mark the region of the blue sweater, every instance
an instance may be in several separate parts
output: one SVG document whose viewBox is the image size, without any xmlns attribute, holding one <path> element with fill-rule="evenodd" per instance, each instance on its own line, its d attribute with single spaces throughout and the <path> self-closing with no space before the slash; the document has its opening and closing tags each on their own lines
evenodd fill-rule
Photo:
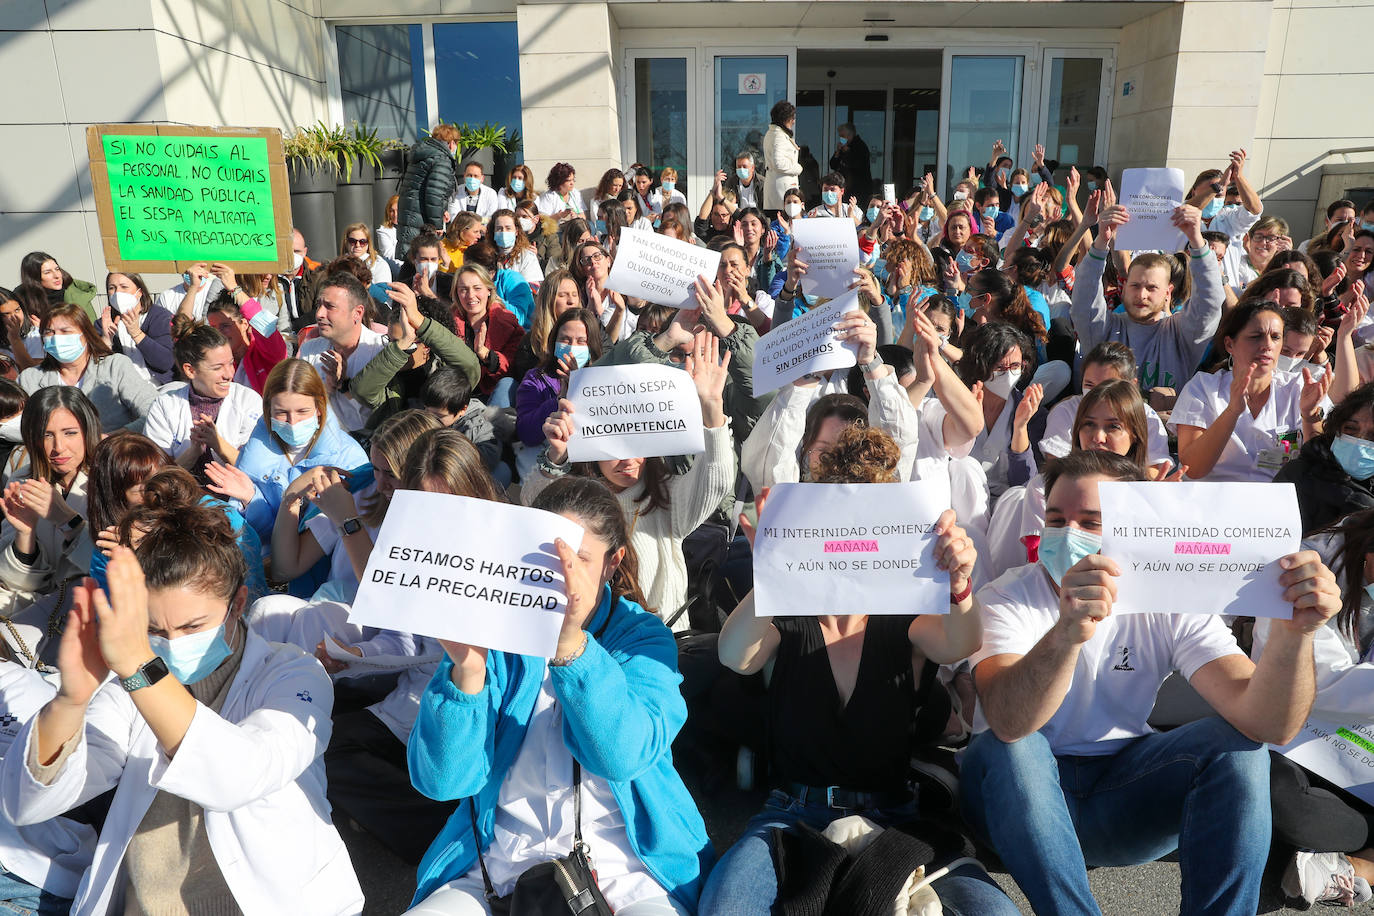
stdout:
<svg viewBox="0 0 1374 916">
<path fill-rule="evenodd" d="M 325 423 L 319 438 L 310 452 L 294 466 L 270 432 L 268 418 L 264 416 L 241 451 L 237 466 L 253 480 L 256 493 L 242 513 L 264 543 L 271 544 L 271 535 L 284 490 L 306 470 L 315 467 L 332 467 L 350 469 L 370 463 L 368 457 L 359 444 L 330 418 Z"/>
<path fill-rule="evenodd" d="M 589 625 L 586 650 L 574 663 L 550 669 L 554 694 L 563 711 L 563 739 L 571 754 L 588 772 L 606 780 L 623 815 L 631 847 L 653 877 L 678 902 L 695 913 L 702 881 L 714 858 L 702 818 L 673 765 L 671 743 L 686 719 L 686 706 L 679 690 L 676 643 L 661 620 L 627 599 L 613 599 L 608 585 Z M 444 657 L 420 701 L 419 713 L 407 747 L 411 781 L 422 794 L 437 800 L 465 799 L 432 844 L 419 867 L 414 906 L 446 882 L 462 877 L 475 865 L 477 856 L 468 806 L 475 797 L 483 850 L 491 846 L 499 791 L 523 741 L 542 682 L 544 666 L 538 659 L 491 651 L 487 661 L 487 682 L 482 692 L 469 696 L 453 686 L 451 660 Z M 606 625 L 599 639 L 592 635 Z"/>
</svg>

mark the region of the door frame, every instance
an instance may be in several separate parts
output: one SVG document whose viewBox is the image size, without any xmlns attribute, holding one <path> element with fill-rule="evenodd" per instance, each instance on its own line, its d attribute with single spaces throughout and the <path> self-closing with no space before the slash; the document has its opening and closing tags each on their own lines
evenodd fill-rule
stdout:
<svg viewBox="0 0 1374 916">
<path fill-rule="evenodd" d="M 1049 125 L 1050 94 L 1052 83 L 1050 76 L 1052 59 L 1096 58 L 1101 60 L 1103 65 L 1098 104 L 1097 129 L 1095 140 L 1095 155 L 1091 164 L 1102 165 L 1109 161 L 1109 154 L 1111 105 L 1115 88 L 1115 51 L 1109 47 L 1081 48 L 1049 46 L 1043 48 L 1041 57 L 1042 87 L 1038 112 L 1039 133 L 1043 137 L 1047 132 Z"/>
<path fill-rule="evenodd" d="M 941 73 L 941 92 L 936 185 L 937 193 L 943 198 L 949 196 L 945 178 L 949 170 L 948 132 L 949 132 L 952 62 L 954 57 L 989 57 L 996 58 L 1019 57 L 1023 58 L 1021 106 L 1015 158 L 1029 158 L 1039 127 L 1036 111 L 1032 106 L 1039 93 L 1039 58 L 1036 45 L 1024 44 L 996 47 L 951 45 L 944 49 Z M 987 163 L 970 163 L 981 166 Z"/>
<path fill-rule="evenodd" d="M 619 105 L 621 115 L 621 163 L 627 165 L 637 161 L 637 114 L 635 94 L 635 63 L 641 59 L 658 59 L 673 58 L 686 60 L 685 83 L 687 118 L 687 132 L 684 171 L 689 170 L 696 157 L 700 128 L 700 108 L 697 89 L 697 48 L 688 46 L 673 48 L 642 48 L 626 49 L 623 55 Z M 689 190 L 711 186 L 711 180 L 706 180 L 705 185 L 698 185 L 698 177 L 688 172 L 687 183 Z"/>
</svg>

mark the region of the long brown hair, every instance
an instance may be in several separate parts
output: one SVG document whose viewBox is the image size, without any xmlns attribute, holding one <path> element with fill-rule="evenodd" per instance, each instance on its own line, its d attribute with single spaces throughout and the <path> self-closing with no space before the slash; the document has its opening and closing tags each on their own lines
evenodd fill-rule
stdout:
<svg viewBox="0 0 1374 916">
<path fill-rule="evenodd" d="M 113 352 L 98 332 L 83 307 L 70 303 L 62 303 L 51 306 L 40 322 L 40 336 L 46 334 L 54 318 L 63 317 L 74 323 L 82 336 L 91 362 L 96 363 Z M 39 367 L 42 371 L 57 371 L 63 364 L 51 355 L 46 355 Z"/>
<path fill-rule="evenodd" d="M 52 415 L 58 409 L 64 409 L 72 413 L 82 431 L 84 452 L 81 467 L 77 470 L 89 473 L 96 448 L 101 436 L 101 425 L 97 410 L 84 392 L 74 386 L 52 385 L 40 389 L 28 398 L 20 418 L 20 432 L 29 458 L 31 478 L 55 483 L 58 479 L 50 463 L 45 445 L 46 429 Z"/>
<path fill-rule="evenodd" d="M 1090 411 L 1105 401 L 1125 427 L 1132 440 L 1132 444 L 1125 457 L 1137 464 L 1143 472 L 1148 465 L 1148 428 L 1143 401 L 1134 378 L 1126 379 L 1109 379 L 1095 386 L 1084 395 L 1078 406 L 1072 426 L 1071 437 L 1071 451 L 1079 449 L 1079 433 Z"/>
<path fill-rule="evenodd" d="M 96 445 L 88 476 L 89 523 L 94 534 L 120 522 L 130 509 L 127 493 L 130 488 L 142 485 L 160 470 L 168 466 L 169 460 L 161 448 L 145 436 L 126 430 L 118 430 Z"/>
<path fill-rule="evenodd" d="M 1340 631 L 1353 638 L 1358 633 L 1357 622 L 1362 599 L 1365 593 L 1364 574 L 1367 556 L 1374 553 L 1374 509 L 1366 509 L 1351 514 L 1317 531 L 1312 535 L 1327 534 L 1341 535 L 1342 541 L 1340 550 L 1330 563 L 1331 570 L 1342 584 L 1342 607 L 1335 618 Z"/>
<path fill-rule="evenodd" d="M 200 503 L 202 492 L 189 472 L 174 465 L 155 474 L 144 483 L 144 504 L 126 515 L 120 524 L 120 542 L 128 544 L 135 529 L 142 533 L 135 551 L 150 590 L 182 587 L 231 602 L 247 577 L 247 565 L 229 520 L 221 508 Z"/>
<path fill-rule="evenodd" d="M 624 557 L 609 582 L 614 597 L 628 599 L 651 611 L 638 580 L 639 568 L 638 559 L 630 539 L 630 532 L 618 501 L 605 485 L 589 478 L 568 476 L 551 483 L 535 500 L 532 507 L 567 516 L 574 516 L 587 530 L 606 543 L 608 554 L 624 548 Z"/>
<path fill-rule="evenodd" d="M 406 454 L 403 484 L 406 489 L 423 490 L 428 483 L 434 490 L 496 502 L 506 502 L 504 496 L 489 474 L 481 457 L 470 440 L 455 428 L 440 428 L 423 433 L 415 440 Z"/>
<path fill-rule="evenodd" d="M 542 362 L 547 354 L 549 335 L 557 318 L 553 311 L 559 288 L 564 279 L 571 280 L 576 288 L 578 282 L 566 268 L 560 268 L 547 274 L 540 286 L 535 309 L 531 318 L 530 332 L 527 338 L 537 359 Z M 582 301 L 580 292 L 577 301 Z"/>
</svg>

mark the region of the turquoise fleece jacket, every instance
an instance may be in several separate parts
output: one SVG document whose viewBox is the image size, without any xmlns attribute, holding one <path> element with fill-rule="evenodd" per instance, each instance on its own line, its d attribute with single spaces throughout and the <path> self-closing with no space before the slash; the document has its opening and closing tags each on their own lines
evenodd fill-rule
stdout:
<svg viewBox="0 0 1374 916">
<path fill-rule="evenodd" d="M 630 845 L 653 877 L 675 899 L 695 914 L 702 881 L 715 858 L 703 821 L 672 760 L 671 743 L 686 719 L 674 638 L 663 622 L 629 599 L 613 599 L 608 585 L 589 625 L 586 651 L 570 665 L 550 668 L 554 693 L 563 711 L 563 739 L 569 751 L 587 772 L 607 780 L 625 820 Z M 498 793 L 523 741 L 545 671 L 539 659 L 492 651 L 488 656 L 486 685 L 478 695 L 465 694 L 451 683 L 452 662 L 445 656 L 421 698 L 418 717 L 407 746 L 411 781 L 422 794 L 437 800 L 467 799 L 449 819 L 420 864 L 414 906 L 443 884 L 465 875 L 477 862 L 469 805 L 475 797 L 483 850 L 492 842 Z"/>
</svg>

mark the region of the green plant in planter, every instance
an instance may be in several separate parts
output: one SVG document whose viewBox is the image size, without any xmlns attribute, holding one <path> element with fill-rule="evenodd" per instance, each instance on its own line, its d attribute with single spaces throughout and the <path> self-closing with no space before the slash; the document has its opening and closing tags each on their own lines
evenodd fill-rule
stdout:
<svg viewBox="0 0 1374 916">
<path fill-rule="evenodd" d="M 315 127 L 299 127 L 292 133 L 283 139 L 283 152 L 286 159 L 300 164 L 313 171 L 328 171 L 337 175 L 340 168 L 339 160 L 331 148 L 327 133 L 322 132 Z"/>
<path fill-rule="evenodd" d="M 466 158 L 483 149 L 491 149 L 497 153 L 504 154 L 508 151 L 505 127 L 493 125 L 489 122 L 485 122 L 474 127 L 464 123 L 458 126 L 461 138 L 462 158 Z"/>
<path fill-rule="evenodd" d="M 385 149 L 384 142 L 378 136 L 375 128 L 369 129 L 355 121 L 349 138 L 350 158 L 355 155 L 360 164 L 373 166 L 376 170 L 380 171 L 382 167 L 380 155 Z"/>
<path fill-rule="evenodd" d="M 383 152 L 398 151 L 409 150 L 409 145 L 402 140 L 395 138 L 389 138 L 381 141 L 381 149 Z"/>
</svg>

